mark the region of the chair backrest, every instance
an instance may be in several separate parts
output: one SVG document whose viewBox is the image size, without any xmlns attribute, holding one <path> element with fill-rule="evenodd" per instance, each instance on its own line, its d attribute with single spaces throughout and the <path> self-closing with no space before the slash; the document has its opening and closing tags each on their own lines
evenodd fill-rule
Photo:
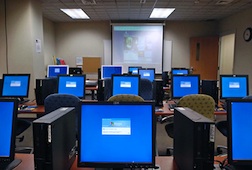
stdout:
<svg viewBox="0 0 252 170">
<path fill-rule="evenodd" d="M 178 101 L 177 106 L 186 107 L 187 107 L 199 113 L 212 120 L 214 120 L 215 100 L 214 102 L 214 100 L 211 96 L 203 94 L 194 94 L 190 95 L 187 95 L 183 97 Z"/>
<path fill-rule="evenodd" d="M 143 102 L 144 100 L 143 98 L 137 95 L 123 94 L 117 94 L 119 95 L 115 95 L 109 98 L 108 101 L 113 102 Z"/>
<path fill-rule="evenodd" d="M 112 80 L 108 78 L 109 79 L 104 79 L 104 99 L 105 101 L 109 99 L 112 95 Z"/>
<path fill-rule="evenodd" d="M 153 86 L 151 81 L 147 79 L 142 79 L 141 77 L 140 82 L 140 91 L 139 95 L 145 100 L 153 100 Z"/>
<path fill-rule="evenodd" d="M 243 99 L 252 99 L 252 95 L 248 95 L 250 96 L 243 97 Z"/>
<path fill-rule="evenodd" d="M 47 96 L 44 101 L 45 112 L 46 114 L 51 112 L 61 107 L 76 107 L 74 108 L 78 109 L 78 104 L 80 101 L 80 99 L 76 96 L 69 94 L 50 94 L 52 95 Z M 77 113 L 77 110 L 76 111 Z"/>
</svg>

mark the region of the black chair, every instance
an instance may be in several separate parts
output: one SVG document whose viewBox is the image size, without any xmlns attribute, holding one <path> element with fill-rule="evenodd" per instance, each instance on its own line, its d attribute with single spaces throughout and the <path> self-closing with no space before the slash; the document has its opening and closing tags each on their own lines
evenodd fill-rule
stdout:
<svg viewBox="0 0 252 170">
<path fill-rule="evenodd" d="M 45 113 L 47 114 L 61 107 L 75 107 L 76 119 L 76 131 L 78 134 L 78 119 L 77 121 L 78 115 L 76 114 L 80 113 L 79 107 L 78 107 L 80 100 L 78 97 L 70 94 L 52 94 L 48 96 L 47 96 L 44 101 Z"/>
<path fill-rule="evenodd" d="M 153 86 L 151 81 L 147 79 L 140 79 L 140 91 L 139 93 L 141 97 L 145 100 L 153 100 Z"/>
</svg>

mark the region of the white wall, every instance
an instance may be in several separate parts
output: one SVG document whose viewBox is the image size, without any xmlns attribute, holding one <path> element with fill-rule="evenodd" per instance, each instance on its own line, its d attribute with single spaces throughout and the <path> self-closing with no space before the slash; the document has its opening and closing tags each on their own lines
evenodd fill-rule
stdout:
<svg viewBox="0 0 252 170">
<path fill-rule="evenodd" d="M 234 74 L 248 74 L 249 76 L 250 92 L 251 95 L 252 93 L 252 41 L 246 43 L 243 39 L 243 34 L 244 30 L 248 27 L 252 27 L 252 8 L 249 9 L 244 11 L 230 17 L 224 19 L 219 22 L 219 30 L 220 34 L 224 34 L 227 32 L 234 32 L 236 37 L 235 38 L 235 42 L 234 63 Z"/>
<path fill-rule="evenodd" d="M 6 39 L 5 22 L 5 8 L 4 1 L 0 1 L 0 78 L 2 78 L 2 74 L 7 72 L 6 61 Z"/>
</svg>

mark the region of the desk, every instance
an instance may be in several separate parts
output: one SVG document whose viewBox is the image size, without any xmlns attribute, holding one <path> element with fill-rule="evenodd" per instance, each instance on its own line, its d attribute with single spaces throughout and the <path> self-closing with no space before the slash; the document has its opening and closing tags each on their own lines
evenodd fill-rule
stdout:
<svg viewBox="0 0 252 170">
<path fill-rule="evenodd" d="M 16 159 L 20 159 L 23 161 L 13 170 L 34 170 L 34 155 L 32 154 L 16 154 L 15 157 Z M 173 157 L 169 156 L 160 156 L 156 157 L 156 164 L 160 166 L 161 168 L 161 170 L 178 170 L 178 169 L 174 161 L 173 162 Z M 94 170 L 94 168 L 78 168 L 77 165 L 77 159 L 76 157 L 75 161 L 72 166 L 70 170 Z"/>
<path fill-rule="evenodd" d="M 16 154 L 15 157 L 16 159 L 20 159 L 23 161 L 13 170 L 34 170 L 34 155 L 32 154 Z M 177 166 L 175 161 L 174 161 L 172 156 L 157 156 L 156 159 L 156 165 L 159 165 L 161 168 L 161 170 L 179 170 Z M 78 168 L 77 165 L 77 159 L 76 157 L 75 161 L 72 166 L 70 170 L 94 170 L 94 168 Z M 215 156 L 214 160 L 222 161 L 227 157 L 225 156 Z M 215 164 L 219 164 L 217 163 L 215 162 Z"/>
</svg>

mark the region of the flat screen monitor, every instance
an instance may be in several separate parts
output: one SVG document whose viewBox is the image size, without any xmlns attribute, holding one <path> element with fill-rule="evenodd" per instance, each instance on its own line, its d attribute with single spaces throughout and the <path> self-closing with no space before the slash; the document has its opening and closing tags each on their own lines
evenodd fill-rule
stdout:
<svg viewBox="0 0 252 170">
<path fill-rule="evenodd" d="M 57 77 L 57 75 L 64 74 L 69 74 L 69 66 L 67 65 L 48 65 L 47 70 L 47 77 L 51 78 L 53 77 Z"/>
<path fill-rule="evenodd" d="M 128 69 L 128 73 L 131 74 L 138 74 L 138 69 L 143 68 L 140 66 L 129 66 Z"/>
<path fill-rule="evenodd" d="M 140 76 L 138 75 L 112 75 L 112 95 L 123 94 L 128 94 L 139 95 L 140 81 Z"/>
<path fill-rule="evenodd" d="M 251 133 L 252 129 L 252 116 L 251 112 L 252 108 L 252 100 L 250 99 L 231 99 L 227 101 L 227 109 L 228 131 L 228 139 L 227 137 L 228 145 L 228 163 L 237 167 L 237 169 L 245 169 L 247 168 L 242 168 L 238 168 L 239 166 L 246 165 L 251 167 L 246 169 L 250 169 L 251 169 L 252 165 L 252 149 L 251 145 L 252 141 Z"/>
<path fill-rule="evenodd" d="M 138 73 L 142 79 L 143 78 L 150 80 L 152 83 L 155 79 L 155 68 L 142 68 L 138 69 Z"/>
<path fill-rule="evenodd" d="M 121 65 L 102 65 L 101 70 L 101 77 L 102 79 L 111 78 L 112 76 L 112 74 L 121 74 L 123 73 L 123 69 Z"/>
<path fill-rule="evenodd" d="M 248 95 L 249 93 L 249 86 L 248 75 L 220 75 L 220 99 L 237 98 L 242 98 Z"/>
<path fill-rule="evenodd" d="M 85 82 L 86 76 L 84 75 L 58 75 L 58 88 L 57 92 L 61 94 L 71 94 L 83 99 L 85 98 Z"/>
<path fill-rule="evenodd" d="M 174 75 L 180 75 L 189 74 L 189 69 L 187 68 L 172 68 L 171 70 L 171 74 Z"/>
<path fill-rule="evenodd" d="M 82 74 L 82 68 L 78 67 L 69 67 L 69 74 Z"/>
<path fill-rule="evenodd" d="M 200 75 L 172 75 L 171 78 L 171 98 L 174 99 L 178 99 L 186 95 L 193 94 L 199 94 L 200 88 Z"/>
<path fill-rule="evenodd" d="M 119 102 L 115 103 L 109 102 L 83 102 L 81 106 L 81 112 L 79 115 L 79 129 L 78 166 L 81 167 L 108 168 L 128 168 L 151 167 L 155 166 L 155 132 L 156 134 L 155 108 L 154 102 L 132 102 L 134 103 Z"/>
<path fill-rule="evenodd" d="M 14 99 L 0 99 L 0 113 L 1 117 L 0 122 L 0 134 L 1 138 L 0 143 L 0 169 L 5 169 L 8 164 L 10 163 L 14 160 L 15 150 L 15 142 L 16 136 L 15 132 L 16 126 L 16 121 L 18 106 L 18 101 Z"/>
<path fill-rule="evenodd" d="M 19 98 L 23 98 L 28 97 L 29 92 L 30 74 L 3 74 L 3 80 L 2 93 L 2 97 L 8 97 Z"/>
</svg>

